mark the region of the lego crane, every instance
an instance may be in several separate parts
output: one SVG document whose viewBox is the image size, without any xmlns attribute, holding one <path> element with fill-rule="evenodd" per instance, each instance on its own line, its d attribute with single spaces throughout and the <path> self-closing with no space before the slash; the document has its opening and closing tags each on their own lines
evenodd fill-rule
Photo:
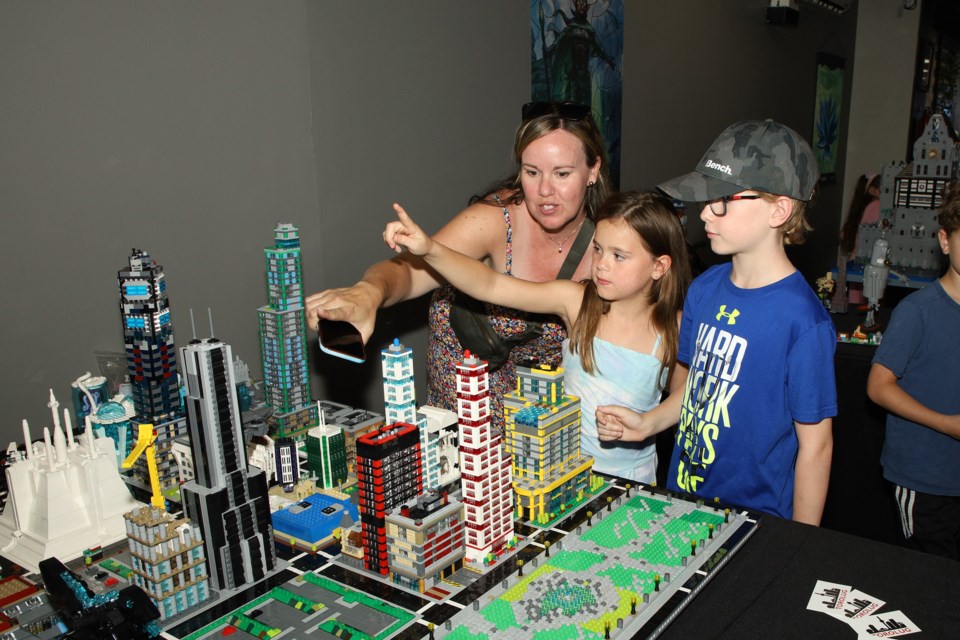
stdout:
<svg viewBox="0 0 960 640">
<path fill-rule="evenodd" d="M 122 469 L 130 469 L 141 455 L 145 453 L 152 493 L 151 505 L 161 510 L 165 510 L 165 501 L 160 488 L 159 478 L 156 460 L 156 450 L 155 443 L 158 434 L 154 429 L 152 424 L 139 424 L 138 439 L 131 452 L 122 463 Z"/>
</svg>

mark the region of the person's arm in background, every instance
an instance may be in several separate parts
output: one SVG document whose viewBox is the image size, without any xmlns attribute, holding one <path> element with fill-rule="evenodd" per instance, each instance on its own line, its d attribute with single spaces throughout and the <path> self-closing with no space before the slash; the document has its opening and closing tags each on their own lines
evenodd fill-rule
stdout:
<svg viewBox="0 0 960 640">
<path fill-rule="evenodd" d="M 930 428 L 955 438 L 960 438 L 960 414 L 954 415 L 944 414 L 933 410 L 920 403 L 899 386 L 897 376 L 883 364 L 873 363 L 867 381 L 867 395 L 874 402 L 888 411 L 917 424 Z"/>
</svg>

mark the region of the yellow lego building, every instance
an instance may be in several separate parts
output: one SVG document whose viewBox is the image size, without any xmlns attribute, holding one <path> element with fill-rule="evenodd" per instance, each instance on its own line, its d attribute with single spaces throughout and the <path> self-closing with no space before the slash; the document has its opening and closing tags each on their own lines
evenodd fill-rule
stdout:
<svg viewBox="0 0 960 640">
<path fill-rule="evenodd" d="M 563 369 L 546 365 L 518 366 L 517 388 L 504 396 L 506 450 L 512 457 L 513 487 L 516 498 L 516 517 L 534 524 L 545 525 L 584 500 L 586 493 L 591 490 L 593 457 L 582 455 L 580 448 L 580 399 L 564 393 Z"/>
</svg>

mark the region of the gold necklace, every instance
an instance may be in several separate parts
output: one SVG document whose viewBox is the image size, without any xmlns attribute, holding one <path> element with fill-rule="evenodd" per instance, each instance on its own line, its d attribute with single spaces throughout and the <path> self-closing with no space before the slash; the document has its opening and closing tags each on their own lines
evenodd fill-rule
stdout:
<svg viewBox="0 0 960 640">
<path fill-rule="evenodd" d="M 557 246 L 558 253 L 562 253 L 564 244 L 572 237 L 577 234 L 582 227 L 586 219 L 586 215 L 577 227 L 561 241 L 557 242 L 547 235 L 546 231 L 541 227 L 541 231 L 545 238 L 553 244 Z"/>
</svg>

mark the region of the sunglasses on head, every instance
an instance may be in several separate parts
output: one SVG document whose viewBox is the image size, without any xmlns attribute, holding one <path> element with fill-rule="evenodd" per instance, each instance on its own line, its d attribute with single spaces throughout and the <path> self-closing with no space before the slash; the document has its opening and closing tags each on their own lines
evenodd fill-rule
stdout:
<svg viewBox="0 0 960 640">
<path fill-rule="evenodd" d="M 522 118 L 524 121 L 543 116 L 550 115 L 557 115 L 564 119 L 577 121 L 582 120 L 592 113 L 589 106 L 571 102 L 564 102 L 560 103 L 550 102 L 530 102 L 522 105 Z"/>
</svg>

